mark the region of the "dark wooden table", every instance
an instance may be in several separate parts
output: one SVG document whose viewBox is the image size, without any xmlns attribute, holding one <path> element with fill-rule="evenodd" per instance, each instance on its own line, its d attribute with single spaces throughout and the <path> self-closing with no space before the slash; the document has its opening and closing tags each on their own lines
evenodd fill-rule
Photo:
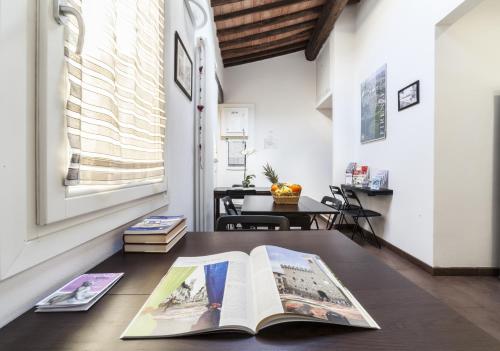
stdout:
<svg viewBox="0 0 500 351">
<path fill-rule="evenodd" d="M 106 351 L 131 350 L 236 350 L 240 351 L 253 350 L 351 350 L 390 350 L 491 351 L 500 350 L 500 342 L 483 331 L 348 239 L 337 231 L 283 232 L 261 232 L 190 233 L 168 254 L 116 254 L 95 267 L 91 272 L 125 272 L 125 276 L 95 305 L 88 312 L 56 313 L 36 313 L 29 311 L 0 330 L 0 350 L 10 351 L 19 350 L 55 351 L 64 350 Z M 224 333 L 172 339 L 129 340 L 123 341 L 118 338 L 173 262 L 176 257 L 206 255 L 233 250 L 249 251 L 257 245 L 269 244 L 319 254 L 383 329 L 370 330 L 312 323 L 294 323 L 278 325 L 264 330 L 256 337 L 231 333 Z"/>
<path fill-rule="evenodd" d="M 279 204 L 275 204 L 272 196 L 258 196 L 248 195 L 245 196 L 241 212 L 242 215 L 282 215 L 307 214 L 311 215 L 318 214 L 333 214 L 338 213 L 338 211 L 329 206 L 323 204 L 307 196 L 301 196 L 297 205 Z"/>
<path fill-rule="evenodd" d="M 241 193 L 240 195 L 232 195 L 232 198 L 244 198 L 245 192 L 249 193 L 250 192 L 255 192 L 255 195 L 271 195 L 270 187 L 251 187 L 247 188 L 227 187 L 215 187 L 214 190 L 214 227 L 216 222 L 220 215 L 220 199 L 228 195 L 228 191 L 237 191 Z"/>
<path fill-rule="evenodd" d="M 343 189 L 347 189 L 363 193 L 369 196 L 388 195 L 393 195 L 393 190 L 391 189 L 385 188 L 381 188 L 377 190 L 373 190 L 368 187 L 358 187 L 351 185 L 346 184 L 342 184 L 341 187 Z"/>
</svg>

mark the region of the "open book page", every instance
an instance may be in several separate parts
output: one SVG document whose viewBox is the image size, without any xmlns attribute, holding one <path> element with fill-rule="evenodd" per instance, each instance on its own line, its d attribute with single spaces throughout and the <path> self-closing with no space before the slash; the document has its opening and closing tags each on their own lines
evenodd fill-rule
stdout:
<svg viewBox="0 0 500 351">
<path fill-rule="evenodd" d="M 284 313 L 291 317 L 307 317 L 317 320 L 336 324 L 370 328 L 380 328 L 353 296 L 339 281 L 318 256 L 286 249 L 274 246 L 265 246 L 265 251 L 267 255 L 274 282 Z M 259 248 L 260 255 L 263 250 Z"/>
<path fill-rule="evenodd" d="M 255 328 L 256 329 L 259 322 L 271 316 L 284 313 L 280 298 L 273 276 L 272 266 L 265 246 L 260 246 L 253 249 L 250 254 L 251 282 L 252 282 L 255 311 L 255 319 L 256 323 Z"/>
<path fill-rule="evenodd" d="M 242 252 L 228 252 L 215 255 L 200 257 L 181 257 L 177 259 L 122 335 L 122 338 L 140 338 L 172 336 L 212 331 L 220 329 L 239 329 L 252 333 L 255 323 L 252 290 L 250 284 L 249 256 Z"/>
</svg>

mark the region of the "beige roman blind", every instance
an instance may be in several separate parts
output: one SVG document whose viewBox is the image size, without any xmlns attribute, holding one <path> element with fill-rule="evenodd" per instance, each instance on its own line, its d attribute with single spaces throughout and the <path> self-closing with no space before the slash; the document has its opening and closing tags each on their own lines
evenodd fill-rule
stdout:
<svg viewBox="0 0 500 351">
<path fill-rule="evenodd" d="M 70 0 L 69 4 L 81 12 L 85 25 L 84 45 L 81 54 L 75 54 L 79 30 L 76 21 L 68 23 L 66 34 L 65 47 L 67 92 L 65 112 L 68 140 L 71 152 L 71 160 L 65 181 L 65 185 L 123 185 L 149 183 L 163 180 L 165 172 L 164 149 L 166 123 L 163 57 L 164 53 L 164 0 Z"/>
</svg>

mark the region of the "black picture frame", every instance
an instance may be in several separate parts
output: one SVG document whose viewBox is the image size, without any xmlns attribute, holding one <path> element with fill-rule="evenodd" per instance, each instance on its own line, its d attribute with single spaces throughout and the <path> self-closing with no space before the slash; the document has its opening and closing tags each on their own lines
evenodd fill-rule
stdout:
<svg viewBox="0 0 500 351">
<path fill-rule="evenodd" d="M 177 31 L 175 33 L 175 41 L 174 64 L 174 80 L 177 85 L 190 101 L 192 101 L 193 81 L 193 64 L 192 60 Z M 185 86 L 186 84 L 186 77 L 182 77 L 179 73 L 186 74 L 184 65 L 189 62 L 189 86 Z M 178 56 L 181 52 L 182 49 L 182 57 L 188 61 L 183 62 L 182 68 L 179 64 L 179 59 L 182 58 Z M 180 72 L 181 68 L 184 72 Z"/>
<path fill-rule="evenodd" d="M 416 105 L 420 103 L 420 81 L 418 80 L 405 87 L 398 91 L 398 111 L 401 111 Z M 406 98 L 410 101 L 405 101 Z"/>
</svg>

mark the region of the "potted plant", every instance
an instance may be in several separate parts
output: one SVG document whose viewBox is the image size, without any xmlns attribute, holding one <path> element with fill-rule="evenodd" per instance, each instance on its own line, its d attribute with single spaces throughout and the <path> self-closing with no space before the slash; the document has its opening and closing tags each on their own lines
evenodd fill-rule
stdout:
<svg viewBox="0 0 500 351">
<path fill-rule="evenodd" d="M 247 157 L 248 157 L 256 152 L 256 150 L 254 149 L 248 149 L 245 143 L 245 148 L 241 153 L 244 157 L 244 172 L 243 176 L 242 185 L 245 188 L 250 186 L 252 181 L 252 179 L 254 179 L 257 177 L 253 174 L 247 175 Z"/>
</svg>

